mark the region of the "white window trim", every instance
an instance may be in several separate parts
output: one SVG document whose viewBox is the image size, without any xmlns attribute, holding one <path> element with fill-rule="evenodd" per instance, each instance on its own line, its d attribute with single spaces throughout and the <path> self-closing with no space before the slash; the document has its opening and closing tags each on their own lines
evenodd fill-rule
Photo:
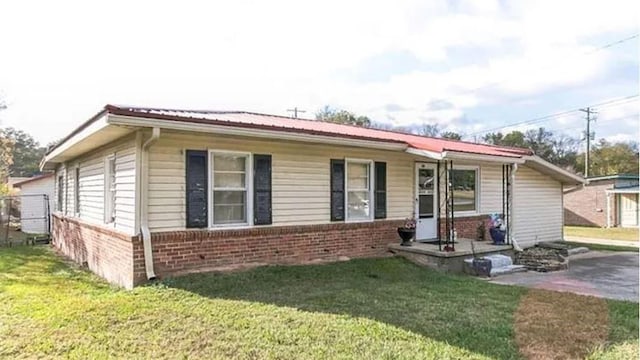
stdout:
<svg viewBox="0 0 640 360">
<path fill-rule="evenodd" d="M 110 225 L 115 225 L 115 214 L 116 200 L 114 195 L 113 204 L 110 204 L 110 189 L 109 189 L 111 185 L 115 186 L 115 183 L 110 185 L 110 180 L 111 176 L 110 172 L 109 163 L 110 161 L 114 161 L 114 168 L 117 168 L 117 164 L 115 162 L 115 154 L 105 156 L 104 165 L 104 223 Z M 117 175 L 113 173 L 114 177 Z M 111 214 L 114 214 L 112 218 Z"/>
<path fill-rule="evenodd" d="M 481 174 L 481 167 L 478 165 L 454 165 L 452 170 L 473 170 L 476 172 L 475 187 L 475 206 L 476 210 L 472 211 L 454 211 L 454 216 L 460 215 L 463 216 L 468 216 L 479 215 L 481 214 L 480 207 L 481 202 L 480 193 L 481 193 L 480 188 L 481 180 L 480 182 Z"/>
<path fill-rule="evenodd" d="M 374 203 L 374 184 L 373 180 L 374 172 L 374 161 L 369 159 L 349 158 L 345 158 L 344 173 L 344 181 L 345 191 L 344 195 L 345 200 L 344 201 L 345 223 L 349 223 L 370 222 L 374 221 L 375 204 Z M 348 202 L 349 195 L 348 180 L 348 163 L 360 163 L 369 164 L 369 219 L 349 219 Z"/>
<path fill-rule="evenodd" d="M 208 229 L 236 229 L 247 228 L 253 226 L 253 160 L 252 153 L 248 152 L 226 150 L 208 149 L 207 170 L 207 178 L 208 184 L 207 188 L 208 194 Z M 213 154 L 224 154 L 241 155 L 246 157 L 245 168 L 246 207 L 246 222 L 242 223 L 224 224 L 214 224 L 214 214 L 213 193 L 214 189 L 213 178 Z"/>
</svg>

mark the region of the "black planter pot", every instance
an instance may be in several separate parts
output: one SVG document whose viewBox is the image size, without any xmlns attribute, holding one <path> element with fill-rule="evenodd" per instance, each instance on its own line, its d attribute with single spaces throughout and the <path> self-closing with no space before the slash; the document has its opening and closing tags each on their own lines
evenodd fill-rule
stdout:
<svg viewBox="0 0 640 360">
<path fill-rule="evenodd" d="M 397 230 L 397 231 L 401 239 L 402 239 L 401 246 L 411 246 L 411 242 L 410 242 L 415 236 L 415 229 L 411 229 L 400 227 Z"/>
</svg>

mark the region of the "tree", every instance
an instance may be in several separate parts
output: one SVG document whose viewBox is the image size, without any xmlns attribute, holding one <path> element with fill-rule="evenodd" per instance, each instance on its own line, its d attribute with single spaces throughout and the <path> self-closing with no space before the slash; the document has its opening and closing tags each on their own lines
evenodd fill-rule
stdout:
<svg viewBox="0 0 640 360">
<path fill-rule="evenodd" d="M 36 175 L 40 173 L 39 168 L 40 161 L 44 155 L 46 150 L 45 148 L 40 146 L 38 142 L 30 135 L 23 131 L 12 128 L 7 128 L 3 131 L 5 137 L 9 139 L 13 142 L 13 163 L 10 167 L 9 172 L 10 176 L 21 176 L 28 177 Z"/>
<path fill-rule="evenodd" d="M 316 119 L 318 120 L 342 124 L 354 125 L 364 127 L 371 127 L 371 121 L 368 117 L 364 116 L 357 116 L 353 113 L 346 110 L 338 110 L 326 105 L 321 110 L 316 113 Z"/>
<path fill-rule="evenodd" d="M 590 176 L 597 176 L 610 175 L 620 173 L 638 174 L 639 168 L 639 157 L 637 144 L 633 143 L 611 143 L 601 138 L 598 143 L 593 146 L 590 156 Z M 584 153 L 578 155 L 576 162 L 576 166 L 578 170 L 583 171 L 584 167 Z"/>
<path fill-rule="evenodd" d="M 459 134 L 455 132 L 448 131 L 440 134 L 441 137 L 446 139 L 457 140 L 462 140 L 462 136 Z"/>
<path fill-rule="evenodd" d="M 418 130 L 418 134 L 424 136 L 432 137 L 436 137 L 440 135 L 441 130 L 438 124 L 423 124 Z"/>
<path fill-rule="evenodd" d="M 6 136 L 3 129 L 0 129 L 0 183 L 6 183 L 10 172 L 11 167 L 13 163 L 13 146 L 14 144 L 12 140 Z"/>
<path fill-rule="evenodd" d="M 13 141 L 5 135 L 5 131 L 0 128 L 0 184 L 5 184 L 10 172 L 10 168 L 13 163 Z M 0 98 L 0 111 L 5 110 L 7 107 L 5 102 Z"/>
</svg>

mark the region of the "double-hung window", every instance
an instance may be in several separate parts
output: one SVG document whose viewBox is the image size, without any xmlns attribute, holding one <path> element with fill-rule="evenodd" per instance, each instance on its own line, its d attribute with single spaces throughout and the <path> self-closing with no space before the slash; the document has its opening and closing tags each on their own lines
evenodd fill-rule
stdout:
<svg viewBox="0 0 640 360">
<path fill-rule="evenodd" d="M 107 224 L 115 222 L 116 212 L 115 204 L 116 202 L 116 164 L 114 156 L 108 156 L 105 161 L 105 193 L 104 200 L 105 222 Z"/>
<path fill-rule="evenodd" d="M 478 167 L 461 167 L 452 169 L 450 173 L 451 177 L 451 182 L 453 194 L 453 208 L 454 212 L 463 212 L 474 213 L 479 211 L 478 201 Z"/>
<path fill-rule="evenodd" d="M 213 151 L 210 154 L 210 172 L 212 188 L 210 197 L 211 205 L 211 219 L 210 223 L 214 226 L 245 225 L 249 224 L 249 192 L 251 175 L 250 172 L 250 154 Z"/>
<path fill-rule="evenodd" d="M 74 208 L 75 214 L 78 218 L 80 215 L 80 168 L 76 166 L 75 170 L 74 185 Z"/>
<path fill-rule="evenodd" d="M 366 160 L 358 160 L 346 159 L 346 197 L 345 201 L 346 205 L 346 221 L 364 221 L 373 219 L 373 212 L 372 201 L 373 197 L 372 186 L 372 161 Z"/>
<path fill-rule="evenodd" d="M 63 211 L 63 207 L 64 201 L 63 203 L 64 197 L 64 176 L 60 175 L 59 177 L 58 175 L 57 188 L 57 211 L 61 212 Z"/>
</svg>

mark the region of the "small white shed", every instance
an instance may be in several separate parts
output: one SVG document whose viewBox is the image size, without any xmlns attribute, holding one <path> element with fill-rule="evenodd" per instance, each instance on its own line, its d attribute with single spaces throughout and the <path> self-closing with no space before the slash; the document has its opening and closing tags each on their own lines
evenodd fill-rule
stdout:
<svg viewBox="0 0 640 360">
<path fill-rule="evenodd" d="M 40 175 L 15 183 L 13 186 L 20 189 L 18 196 L 20 200 L 20 213 L 21 231 L 25 233 L 39 234 L 48 233 L 50 221 L 50 213 L 53 205 L 54 193 L 54 174 L 50 173 Z"/>
</svg>

